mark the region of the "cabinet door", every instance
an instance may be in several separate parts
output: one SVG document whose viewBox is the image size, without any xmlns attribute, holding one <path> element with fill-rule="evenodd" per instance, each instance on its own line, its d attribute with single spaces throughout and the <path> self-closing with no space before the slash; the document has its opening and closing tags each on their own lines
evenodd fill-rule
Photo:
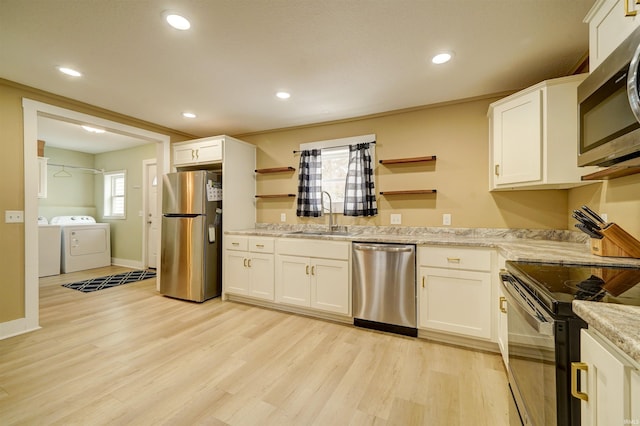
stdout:
<svg viewBox="0 0 640 426">
<path fill-rule="evenodd" d="M 493 143 L 494 163 L 493 168 L 495 186 L 542 180 L 542 115 L 541 90 L 536 90 L 504 104 L 496 106 L 493 111 Z"/>
<path fill-rule="evenodd" d="M 276 259 L 276 302 L 310 307 L 310 269 L 309 259 L 301 257 L 284 255 L 278 255 Z"/>
<path fill-rule="evenodd" d="M 249 272 L 247 267 L 248 259 L 248 252 L 225 250 L 225 256 L 224 271 L 225 277 L 224 284 L 225 292 L 243 295 L 249 295 Z"/>
<path fill-rule="evenodd" d="M 419 299 L 419 326 L 422 328 L 447 332 L 452 332 L 464 335 L 489 339 L 491 335 L 491 274 L 483 272 L 463 271 L 421 267 L 420 272 Z"/>
<path fill-rule="evenodd" d="M 251 253 L 251 257 L 248 262 L 249 272 L 249 296 L 272 301 L 274 300 L 274 256 L 271 254 L 265 254 Z"/>
<path fill-rule="evenodd" d="M 37 198 L 47 198 L 47 181 L 48 175 L 47 177 L 48 165 L 48 158 L 42 157 L 38 157 L 38 187 Z"/>
<path fill-rule="evenodd" d="M 312 276 L 311 285 L 311 306 L 316 309 L 348 315 L 349 313 L 350 302 L 349 275 L 349 267 L 347 261 L 343 261 L 323 259 L 311 259 L 311 272 Z"/>
<path fill-rule="evenodd" d="M 593 15 L 589 21 L 589 66 L 592 71 L 619 45 L 640 25 L 640 9 L 636 1 L 632 0 L 607 0 L 601 2 L 601 6 Z M 625 2 L 628 11 L 636 15 L 630 16 L 625 16 Z"/>
<path fill-rule="evenodd" d="M 588 395 L 588 401 L 582 401 L 581 414 L 582 425 L 598 426 L 632 424 L 630 409 L 630 366 L 613 350 L 607 348 L 607 343 L 584 329 L 581 332 L 581 361 L 587 364 L 586 380 L 583 372 L 580 389 Z"/>
<path fill-rule="evenodd" d="M 195 148 L 195 153 L 197 163 L 210 162 L 217 162 L 222 161 L 222 140 L 218 139 L 216 140 L 212 140 L 199 143 Z"/>
<path fill-rule="evenodd" d="M 173 165 L 176 166 L 187 164 L 192 164 L 196 162 L 196 152 L 192 144 L 188 144 L 184 145 L 173 146 Z"/>
</svg>

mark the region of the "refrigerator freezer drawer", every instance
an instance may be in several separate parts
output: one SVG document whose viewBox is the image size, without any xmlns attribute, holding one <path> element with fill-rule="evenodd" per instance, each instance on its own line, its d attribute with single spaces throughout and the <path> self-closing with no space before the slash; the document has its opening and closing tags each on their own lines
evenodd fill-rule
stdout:
<svg viewBox="0 0 640 426">
<path fill-rule="evenodd" d="M 218 271 L 219 265 L 215 258 L 217 244 L 209 244 L 206 237 L 206 216 L 197 216 L 195 217 L 162 217 L 162 240 L 160 292 L 164 295 L 181 299 L 200 302 L 219 295 Z"/>
</svg>

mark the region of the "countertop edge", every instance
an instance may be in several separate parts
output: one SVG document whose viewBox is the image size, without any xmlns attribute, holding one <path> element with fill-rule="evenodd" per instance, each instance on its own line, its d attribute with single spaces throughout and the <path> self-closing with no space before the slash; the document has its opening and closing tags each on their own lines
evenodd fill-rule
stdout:
<svg viewBox="0 0 640 426">
<path fill-rule="evenodd" d="M 612 342 L 617 347 L 640 365 L 640 327 L 637 325 L 640 321 L 640 307 L 614 304 L 608 304 L 586 301 L 573 301 L 573 308 L 575 313 L 588 323 L 589 327 L 595 329 Z"/>
</svg>

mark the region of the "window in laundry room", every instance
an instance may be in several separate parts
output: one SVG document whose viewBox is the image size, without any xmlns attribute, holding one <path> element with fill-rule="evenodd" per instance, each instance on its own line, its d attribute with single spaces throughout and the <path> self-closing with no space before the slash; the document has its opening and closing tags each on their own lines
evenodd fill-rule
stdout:
<svg viewBox="0 0 640 426">
<path fill-rule="evenodd" d="M 126 171 L 117 171 L 115 172 L 104 172 L 104 217 L 110 219 L 126 219 Z"/>
</svg>

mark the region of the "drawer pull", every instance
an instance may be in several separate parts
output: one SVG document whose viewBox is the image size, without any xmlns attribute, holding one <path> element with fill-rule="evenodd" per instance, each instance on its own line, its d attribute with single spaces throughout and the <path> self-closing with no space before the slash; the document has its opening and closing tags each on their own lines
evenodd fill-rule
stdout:
<svg viewBox="0 0 640 426">
<path fill-rule="evenodd" d="M 263 248 L 265 247 L 264 244 L 256 244 L 256 247 L 259 248 Z"/>
<path fill-rule="evenodd" d="M 237 242 L 232 242 L 232 245 L 235 246 L 239 246 L 239 243 Z"/>
<path fill-rule="evenodd" d="M 425 288 L 425 276 L 422 276 L 422 288 Z"/>
<path fill-rule="evenodd" d="M 506 298 L 503 296 L 502 295 L 499 299 L 499 308 L 501 312 L 506 314 L 507 312 L 506 308 L 504 305 L 505 301 L 506 303 Z"/>
<path fill-rule="evenodd" d="M 450 263 L 460 263 L 461 259 L 459 258 L 451 257 L 447 257 L 447 261 Z"/>
<path fill-rule="evenodd" d="M 578 371 L 583 371 L 588 372 L 588 364 L 581 362 L 571 362 L 571 393 L 574 397 L 584 401 L 588 401 L 588 397 L 587 393 L 581 392 L 578 390 L 577 381 Z"/>
</svg>

